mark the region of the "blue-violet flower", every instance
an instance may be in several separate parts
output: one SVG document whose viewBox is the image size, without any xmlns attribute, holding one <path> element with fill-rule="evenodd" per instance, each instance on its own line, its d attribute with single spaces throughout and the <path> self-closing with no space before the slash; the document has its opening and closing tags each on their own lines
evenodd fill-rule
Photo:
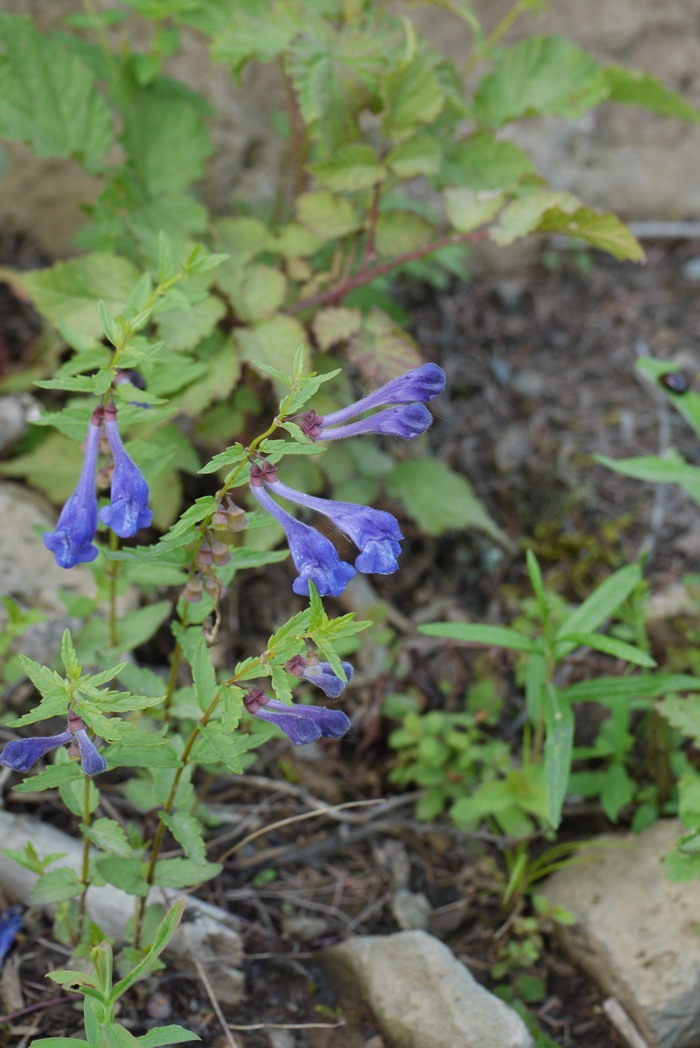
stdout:
<svg viewBox="0 0 700 1048">
<path fill-rule="evenodd" d="M 8 742 L 0 755 L 0 764 L 18 771 L 27 772 L 33 764 L 51 750 L 70 742 L 69 754 L 73 757 L 80 757 L 82 770 L 86 775 L 93 776 L 106 770 L 107 762 L 98 752 L 87 732 L 85 724 L 75 712 L 69 709 L 67 717 L 67 730 L 56 735 L 43 737 L 32 737 Z"/>
<path fill-rule="evenodd" d="M 340 662 L 346 677 L 345 682 L 334 672 L 330 664 L 324 661 L 315 663 L 309 662 L 300 676 L 321 689 L 327 697 L 336 698 L 340 696 L 352 678 L 354 670 L 351 664 L 345 661 Z"/>
<path fill-rule="evenodd" d="M 97 557 L 99 550 L 92 542 L 97 526 L 97 497 L 95 487 L 95 474 L 99 449 L 101 427 L 104 414 L 100 406 L 92 414 L 88 428 L 85 454 L 81 475 L 75 490 L 63 507 L 54 532 L 45 532 L 42 537 L 44 544 L 54 555 L 58 566 L 68 569 L 84 562 L 90 562 Z"/>
<path fill-rule="evenodd" d="M 314 582 L 320 595 L 340 596 L 348 582 L 356 573 L 355 568 L 340 559 L 332 543 L 312 527 L 298 521 L 279 506 L 263 487 L 262 470 L 255 465 L 251 467 L 251 490 L 257 501 L 284 527 L 293 561 L 299 574 L 291 587 L 296 594 L 309 596 L 309 580 Z"/>
<path fill-rule="evenodd" d="M 349 718 L 342 711 L 313 706 L 306 706 L 294 704 L 289 705 L 266 695 L 262 690 L 251 688 L 244 699 L 244 703 L 249 713 L 256 717 L 277 725 L 287 736 L 294 745 L 301 745 L 318 740 L 320 737 L 331 738 L 340 738 L 350 727 Z"/>
<path fill-rule="evenodd" d="M 332 500 L 306 494 L 289 487 L 277 479 L 267 479 L 275 475 L 262 473 L 267 486 L 276 494 L 325 515 L 359 548 L 360 554 L 355 561 L 355 568 L 364 573 L 390 574 L 398 569 L 397 557 L 400 552 L 400 541 L 403 537 L 397 521 L 391 513 L 357 504 Z"/>
<path fill-rule="evenodd" d="M 111 487 L 111 504 L 99 510 L 100 519 L 122 538 L 132 537 L 140 528 L 150 526 L 152 513 L 147 504 L 149 493 L 148 486 L 139 469 L 125 450 L 118 427 L 115 408 L 112 403 L 105 411 L 105 427 L 114 459 L 114 471 Z"/>
</svg>

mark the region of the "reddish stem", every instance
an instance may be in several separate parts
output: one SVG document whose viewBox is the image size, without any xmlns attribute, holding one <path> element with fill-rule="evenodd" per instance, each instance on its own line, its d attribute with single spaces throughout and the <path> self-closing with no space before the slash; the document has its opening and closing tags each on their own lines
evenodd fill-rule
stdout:
<svg viewBox="0 0 700 1048">
<path fill-rule="evenodd" d="M 456 234 L 446 236 L 414 250 L 397 257 L 370 270 L 359 271 L 335 288 L 311 296 L 288 308 L 285 312 L 292 314 L 314 307 L 327 304 L 336 304 L 356 288 L 365 284 L 409 262 L 418 260 L 444 247 L 486 239 L 489 234 L 488 229 L 472 233 Z"/>
</svg>

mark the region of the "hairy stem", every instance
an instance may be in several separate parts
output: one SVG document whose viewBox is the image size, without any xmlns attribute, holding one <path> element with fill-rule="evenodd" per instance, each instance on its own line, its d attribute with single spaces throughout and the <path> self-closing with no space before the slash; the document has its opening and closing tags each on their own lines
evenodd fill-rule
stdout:
<svg viewBox="0 0 700 1048">
<path fill-rule="evenodd" d="M 90 794 L 90 777 L 84 774 L 83 819 L 82 833 L 83 837 L 83 846 L 80 877 L 82 889 L 78 904 L 78 915 L 75 942 L 76 946 L 81 941 L 84 927 L 86 912 L 86 897 L 90 882 L 89 870 L 90 848 L 90 842 L 87 832 L 89 828 L 91 819 Z"/>
</svg>

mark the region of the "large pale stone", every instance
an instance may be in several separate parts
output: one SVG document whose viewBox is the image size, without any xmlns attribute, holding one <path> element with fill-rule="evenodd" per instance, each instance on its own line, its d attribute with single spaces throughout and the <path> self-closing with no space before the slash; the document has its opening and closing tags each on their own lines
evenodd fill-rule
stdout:
<svg viewBox="0 0 700 1048">
<path fill-rule="evenodd" d="M 359 936 L 324 952 L 321 959 L 347 993 L 371 1008 L 390 1048 L 531 1048 L 532 1041 L 522 1020 L 510 1007 L 479 985 L 468 970 L 441 941 L 422 931 L 406 931 L 387 936 Z"/>
<path fill-rule="evenodd" d="M 570 955 L 622 1004 L 652 1048 L 698 1048 L 700 1044 L 700 882 L 673 883 L 666 878 L 663 862 L 683 828 L 674 820 L 662 820 L 641 834 L 620 838 L 603 838 L 604 845 L 591 860 L 567 867 L 550 878 L 542 890 L 548 899 L 572 912 L 577 922 L 573 927 L 557 926 L 557 933 Z"/>
</svg>

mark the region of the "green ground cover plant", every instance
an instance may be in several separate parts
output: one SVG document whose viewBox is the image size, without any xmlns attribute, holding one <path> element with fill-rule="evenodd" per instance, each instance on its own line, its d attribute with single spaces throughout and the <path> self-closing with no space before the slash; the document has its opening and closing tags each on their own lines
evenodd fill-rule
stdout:
<svg viewBox="0 0 700 1048">
<path fill-rule="evenodd" d="M 372 436 L 422 440 L 445 380 L 441 367 L 424 361 L 390 289 L 399 277 L 419 278 L 443 287 L 451 277 L 466 278 L 466 247 L 481 238 L 506 248 L 529 234 L 559 232 L 622 259 L 640 260 L 642 247 L 619 219 L 549 185 L 527 154 L 504 134 L 512 123 L 545 114 L 573 120 L 603 102 L 642 106 L 675 119 L 698 120 L 695 109 L 648 74 L 601 64 L 564 38 L 535 34 L 508 45 L 512 23 L 541 9 L 538 0 L 519 0 L 501 23 L 487 33 L 467 3 L 440 0 L 466 42 L 459 69 L 415 29 L 412 3 L 389 5 L 358 0 L 133 0 L 99 8 L 88 0 L 57 31 L 43 32 L 26 17 L 0 14 L 0 136 L 26 143 L 39 156 L 66 157 L 103 180 L 73 257 L 32 272 L 4 269 L 1 276 L 38 310 L 46 327 L 31 365 L 8 377 L 3 390 L 41 389 L 42 415 L 1 474 L 25 479 L 62 507 L 56 525 L 36 545 L 66 570 L 88 563 L 95 579 L 94 597 L 63 598 L 81 627 L 64 634 L 57 662 L 45 666 L 21 654 L 21 635 L 37 615 L 9 600 L 0 663 L 6 682 L 26 675 L 40 696 L 34 707 L 4 725 L 19 731 L 0 761 L 21 774 L 47 756 L 46 767 L 15 785 L 18 792 L 54 789 L 79 824 L 84 844 L 80 870 L 28 848 L 11 856 L 38 877 L 31 900 L 56 905 L 56 934 L 92 965 L 93 974 L 71 969 L 51 976 L 85 996 L 85 1038 L 40 1038 L 33 1048 L 148 1048 L 197 1038 L 178 1026 L 134 1037 L 117 1019 L 114 1005 L 138 978 L 153 970 L 181 915 L 148 903 L 150 888 L 189 889 L 219 875 L 222 866 L 207 860 L 206 787 L 214 775 L 239 773 L 255 760 L 255 749 L 281 730 L 296 745 L 344 736 L 350 721 L 336 703 L 353 675 L 345 656 L 371 623 L 327 612 L 322 598 L 339 596 L 356 572 L 389 574 L 397 570 L 402 534 L 396 516 L 368 505 L 381 497 L 425 534 L 475 527 L 499 544 L 509 541 L 462 476 L 418 453 L 373 442 Z M 393 781 L 425 787 L 418 816 L 431 819 L 446 811 L 465 831 L 485 821 L 508 840 L 504 900 L 510 905 L 567 856 L 557 844 L 539 858 L 527 846 L 532 834 L 556 834 L 568 790 L 596 797 L 611 820 L 632 800 L 651 818 L 669 799 L 652 785 L 643 798 L 628 768 L 629 712 L 660 698 L 662 715 L 687 734 L 685 692 L 700 689 L 694 675 L 656 672 L 640 623 L 641 564 L 624 565 L 572 609 L 546 589 L 536 557 L 527 555 L 533 597 L 513 627 L 439 622 L 421 628 L 426 635 L 515 651 L 527 710 L 519 754 L 494 737 L 499 715 L 386 708 L 403 721 L 389 741 L 400 755 Z M 207 103 L 174 75 L 183 32 L 205 37 L 212 59 L 240 78 L 251 63 L 274 63 L 287 94 L 287 110 L 269 115 L 285 145 L 276 198 L 264 204 L 236 201 L 229 215 L 210 215 L 194 190 L 211 152 Z M 227 587 L 239 571 L 285 561 L 290 554 L 297 572 L 291 587 L 304 606 L 276 628 L 261 652 L 222 671 L 211 662 Z M 107 882 L 134 897 L 134 916 L 114 984 L 111 947 L 86 912 L 88 889 Z M 560 686 L 557 671 L 582 647 L 643 671 Z M 108 771 L 137 810 L 153 814 L 153 835 L 122 826 L 101 809 L 99 778 Z M 586 752 L 574 747 L 575 704 L 594 701 L 611 710 L 599 737 Z M 354 564 L 342 560 L 329 538 L 283 508 L 290 503 L 326 517 L 359 548 Z M 497 978 L 534 954 L 540 927 L 519 915 L 518 933 L 504 949 Z M 131 655 L 168 623 L 172 642 L 165 679 Z M 682 846 L 692 853 L 698 824 L 693 780 L 680 797 L 692 833 Z M 330 706 L 292 701 L 301 678 L 323 690 Z M 56 734 L 26 735 L 23 728 L 64 717 Z M 120 615 L 119 600 L 133 586 L 141 593 L 137 606 Z M 695 468 L 673 460 L 671 481 Z M 179 670 L 186 664 L 192 684 L 179 685 Z M 371 393 L 356 400 L 352 379 Z M 183 852 L 164 859 L 166 841 Z"/>
</svg>

